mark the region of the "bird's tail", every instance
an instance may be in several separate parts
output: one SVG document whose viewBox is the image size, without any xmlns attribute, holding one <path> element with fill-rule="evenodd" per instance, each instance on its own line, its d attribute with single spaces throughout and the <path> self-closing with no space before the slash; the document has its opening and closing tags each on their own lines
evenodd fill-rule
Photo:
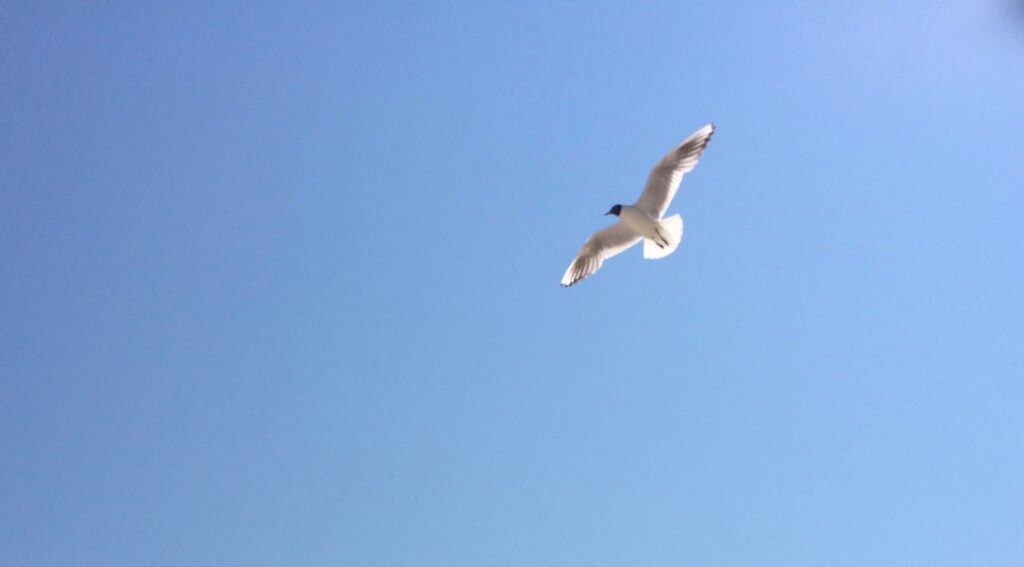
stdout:
<svg viewBox="0 0 1024 567">
<path fill-rule="evenodd" d="M 643 257 L 646 259 L 656 259 L 665 257 L 675 251 L 681 241 L 683 234 L 683 220 L 679 214 L 659 220 L 658 233 L 663 238 L 658 241 L 644 238 Z"/>
</svg>

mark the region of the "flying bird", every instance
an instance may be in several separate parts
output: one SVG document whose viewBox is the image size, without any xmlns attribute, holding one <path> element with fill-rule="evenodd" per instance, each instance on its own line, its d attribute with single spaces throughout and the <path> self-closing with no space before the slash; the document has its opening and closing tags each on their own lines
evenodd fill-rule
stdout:
<svg viewBox="0 0 1024 567">
<path fill-rule="evenodd" d="M 643 240 L 643 258 L 648 259 L 662 258 L 674 252 L 683 237 L 683 220 L 678 214 L 662 219 L 684 176 L 696 166 L 714 131 L 714 124 L 708 124 L 698 130 L 666 154 L 654 167 L 638 200 L 632 205 L 615 204 L 606 214 L 619 217 L 618 222 L 591 235 L 585 242 L 563 276 L 560 284 L 568 288 L 596 272 L 605 260 L 619 254 Z"/>
</svg>

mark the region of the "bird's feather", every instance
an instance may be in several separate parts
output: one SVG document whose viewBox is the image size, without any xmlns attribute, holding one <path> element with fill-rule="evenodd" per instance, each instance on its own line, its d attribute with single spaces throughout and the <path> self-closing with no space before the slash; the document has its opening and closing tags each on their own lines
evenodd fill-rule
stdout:
<svg viewBox="0 0 1024 567">
<path fill-rule="evenodd" d="M 597 271 L 605 260 L 619 254 L 640 241 L 641 237 L 620 221 L 615 224 L 596 232 L 588 238 L 566 271 L 561 281 L 561 285 L 568 287 L 580 281 Z"/>
<path fill-rule="evenodd" d="M 714 124 L 708 124 L 697 131 L 664 156 L 653 168 L 642 193 L 635 205 L 656 219 L 660 219 L 669 206 L 678 189 L 684 174 L 690 171 L 696 166 L 714 131 Z"/>
</svg>

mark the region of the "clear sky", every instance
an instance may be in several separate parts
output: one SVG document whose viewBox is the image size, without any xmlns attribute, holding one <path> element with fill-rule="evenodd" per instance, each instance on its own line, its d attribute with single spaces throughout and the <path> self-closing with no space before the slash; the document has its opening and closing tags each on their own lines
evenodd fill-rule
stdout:
<svg viewBox="0 0 1024 567">
<path fill-rule="evenodd" d="M 1024 9 L 1011 2 L 398 3 L 173 3 L 174 7 L 14 1 L 0 6 L 0 555 L 3 565 L 1022 565 L 1024 559 Z M 574 254 L 612 204 L 633 202 L 658 157 L 710 120 L 718 132 L 669 210 L 686 218 L 686 238 L 673 256 L 648 262 L 633 248 L 571 290 L 557 285 Z"/>
</svg>

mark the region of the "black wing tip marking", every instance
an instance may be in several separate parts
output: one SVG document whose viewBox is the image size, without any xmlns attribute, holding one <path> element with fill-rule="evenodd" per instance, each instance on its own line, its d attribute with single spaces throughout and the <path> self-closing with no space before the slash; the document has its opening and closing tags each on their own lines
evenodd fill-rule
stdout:
<svg viewBox="0 0 1024 567">
<path fill-rule="evenodd" d="M 590 275 L 586 276 L 578 277 L 567 284 L 562 284 L 560 285 L 564 288 L 568 288 L 573 286 L 579 283 L 588 277 Z"/>
</svg>

